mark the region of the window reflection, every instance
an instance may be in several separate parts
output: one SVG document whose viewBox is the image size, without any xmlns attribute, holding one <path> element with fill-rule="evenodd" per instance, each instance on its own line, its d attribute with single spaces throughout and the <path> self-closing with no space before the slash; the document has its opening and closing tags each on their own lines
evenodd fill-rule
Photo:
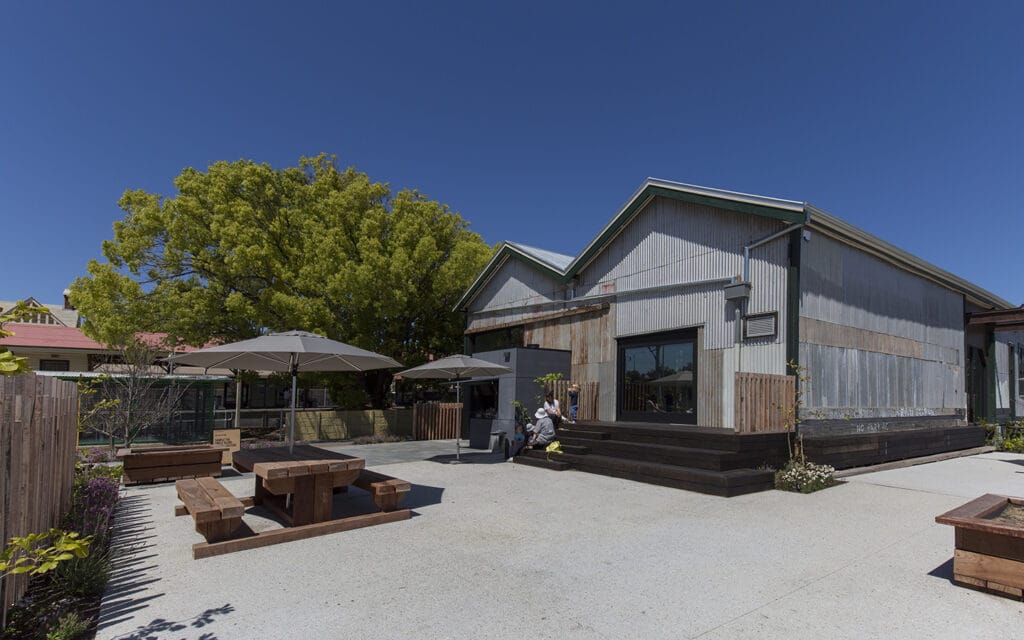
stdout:
<svg viewBox="0 0 1024 640">
<path fill-rule="evenodd" d="M 673 422 L 696 422 L 696 375 L 695 344 L 693 340 L 681 339 L 677 341 L 652 341 L 648 344 L 631 344 L 620 349 L 623 379 L 621 405 L 624 417 Z"/>
</svg>

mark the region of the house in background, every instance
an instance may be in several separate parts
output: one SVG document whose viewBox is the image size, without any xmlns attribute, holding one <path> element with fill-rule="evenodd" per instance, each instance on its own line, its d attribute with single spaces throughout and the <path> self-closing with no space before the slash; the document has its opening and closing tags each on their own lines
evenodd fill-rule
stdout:
<svg viewBox="0 0 1024 640">
<path fill-rule="evenodd" d="M 600 421 L 700 426 L 740 432 L 780 430 L 782 417 L 779 411 L 750 412 L 748 408 L 784 406 L 794 365 L 799 373 L 801 432 L 808 434 L 883 432 L 911 428 L 963 425 L 970 419 L 1024 416 L 1024 323 L 986 322 L 986 318 L 1021 315 L 1009 302 L 806 203 L 648 179 L 580 255 L 569 256 L 510 242 L 502 245 L 455 307 L 465 313 L 467 351 L 475 352 L 531 345 L 570 351 L 573 380 L 600 383 Z"/>
</svg>

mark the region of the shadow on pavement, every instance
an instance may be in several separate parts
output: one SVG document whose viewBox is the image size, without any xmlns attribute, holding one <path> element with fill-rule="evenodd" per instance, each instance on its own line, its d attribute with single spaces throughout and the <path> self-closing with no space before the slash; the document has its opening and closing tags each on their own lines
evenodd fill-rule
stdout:
<svg viewBox="0 0 1024 640">
<path fill-rule="evenodd" d="M 164 595 L 161 593 L 151 593 L 149 588 L 161 578 L 155 577 L 157 566 L 152 562 L 156 554 L 142 555 L 149 539 L 154 537 L 148 497 L 144 495 L 134 495 L 123 498 L 117 508 L 112 529 L 111 549 L 113 560 L 112 572 L 103 597 L 97 623 L 100 630 L 129 619 L 132 613 L 148 607 L 148 602 Z"/>
<path fill-rule="evenodd" d="M 126 634 L 116 636 L 114 640 L 157 640 L 161 638 L 181 637 L 180 632 L 190 628 L 201 629 L 214 623 L 217 616 L 227 615 L 234 612 L 234 608 L 230 603 L 217 608 L 208 609 L 191 618 L 177 621 L 171 621 L 160 618 L 156 618 L 146 625 Z M 217 636 L 212 631 L 199 635 L 197 640 L 216 640 Z"/>
<path fill-rule="evenodd" d="M 426 459 L 427 461 L 445 464 L 458 464 L 462 463 L 483 464 L 493 464 L 506 462 L 506 458 L 500 453 L 474 451 L 458 455 L 454 454 L 436 455 Z"/>
<path fill-rule="evenodd" d="M 945 579 L 951 582 L 953 581 L 953 558 L 951 558 L 941 565 L 940 565 L 928 573 L 929 576 Z"/>
</svg>

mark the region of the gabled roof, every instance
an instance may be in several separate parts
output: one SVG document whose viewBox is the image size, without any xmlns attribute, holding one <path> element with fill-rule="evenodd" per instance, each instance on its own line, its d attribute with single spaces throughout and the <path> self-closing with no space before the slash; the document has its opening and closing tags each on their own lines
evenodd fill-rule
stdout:
<svg viewBox="0 0 1024 640">
<path fill-rule="evenodd" d="M 24 299 L 25 303 L 32 307 L 44 308 L 49 311 L 54 320 L 59 324 L 68 327 L 74 327 L 78 326 L 79 313 L 75 309 L 65 309 L 63 304 L 47 304 L 41 303 L 32 297 Z M 8 301 L 0 300 L 0 312 L 6 311 L 16 306 L 17 301 Z"/>
<path fill-rule="evenodd" d="M 535 261 L 543 263 L 556 270 L 564 272 L 569 265 L 574 260 L 573 256 L 561 254 L 525 245 L 519 243 L 507 242 L 509 246 L 533 258 Z"/>
<path fill-rule="evenodd" d="M 484 286 L 510 257 L 515 256 L 561 283 L 568 283 L 599 255 L 644 207 L 657 197 L 661 197 L 774 219 L 786 224 L 804 224 L 809 228 L 829 236 L 963 295 L 971 303 L 988 308 L 1012 308 L 1011 303 L 990 292 L 921 259 L 807 203 L 648 178 L 597 236 L 579 255 L 564 266 L 560 266 L 565 256 L 510 242 L 501 243 L 494 256 L 456 304 L 455 311 L 464 310 Z"/>
</svg>

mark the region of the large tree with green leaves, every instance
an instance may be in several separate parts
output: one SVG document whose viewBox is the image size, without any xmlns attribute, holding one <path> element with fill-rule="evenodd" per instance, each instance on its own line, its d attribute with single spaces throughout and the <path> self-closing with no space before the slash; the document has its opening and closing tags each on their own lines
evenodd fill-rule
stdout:
<svg viewBox="0 0 1024 640">
<path fill-rule="evenodd" d="M 129 189 L 118 203 L 127 215 L 114 225 L 114 239 L 102 244 L 106 262 L 90 261 L 87 275 L 74 281 L 70 299 L 84 317 L 83 331 L 98 340 L 119 345 L 135 331 L 165 332 L 174 340 L 194 345 L 251 338 L 268 331 L 305 329 L 385 354 L 411 366 L 424 360 L 426 354 L 460 351 L 462 320 L 451 308 L 492 254 L 492 249 L 451 209 L 414 191 L 391 192 L 389 185 L 375 182 L 354 168 L 339 169 L 335 158 L 324 155 L 301 159 L 297 167 L 277 169 L 250 161 L 216 162 L 203 171 L 187 168 L 173 181 L 177 194 L 170 197 Z M 369 386 L 376 405 L 390 377 L 377 375 Z"/>
</svg>

